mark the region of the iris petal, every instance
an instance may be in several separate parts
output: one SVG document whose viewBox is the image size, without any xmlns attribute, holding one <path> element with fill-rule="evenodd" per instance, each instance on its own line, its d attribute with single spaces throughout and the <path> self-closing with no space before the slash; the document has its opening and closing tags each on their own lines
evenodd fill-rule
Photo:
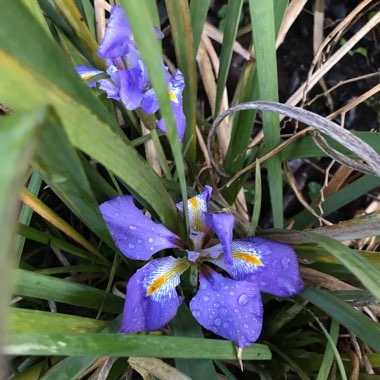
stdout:
<svg viewBox="0 0 380 380">
<path fill-rule="evenodd" d="M 155 93 L 153 89 L 150 89 L 144 93 L 142 100 L 141 107 L 144 112 L 148 114 L 150 114 L 154 113 L 158 110 L 159 106 L 157 98 Z"/>
<path fill-rule="evenodd" d="M 195 231 L 206 231 L 207 227 L 205 220 L 205 215 L 208 210 L 209 203 L 212 191 L 212 188 L 209 186 L 205 186 L 205 190 L 196 196 L 189 199 L 188 201 L 189 217 L 189 221 L 191 229 Z M 182 215 L 183 211 L 183 201 L 176 204 L 177 209 L 179 210 Z"/>
<path fill-rule="evenodd" d="M 224 260 L 228 265 L 232 265 L 232 255 L 231 246 L 233 234 L 233 230 L 235 219 L 233 215 L 224 213 L 205 213 L 205 221 L 208 227 L 209 227 L 215 232 L 219 239 L 223 248 L 224 256 Z"/>
<path fill-rule="evenodd" d="M 187 259 L 176 259 L 172 257 L 167 257 L 158 259 L 152 261 L 137 271 L 130 279 L 128 283 L 122 323 L 121 329 L 120 333 L 130 333 L 140 331 L 150 331 L 159 330 L 175 316 L 183 298 L 178 296 L 175 288 L 180 282 L 180 276 L 189 266 Z"/>
<path fill-rule="evenodd" d="M 138 66 L 130 70 L 119 70 L 120 80 L 120 97 L 125 106 L 129 110 L 134 110 L 140 106 L 143 97 L 142 92 L 142 71 Z"/>
<path fill-rule="evenodd" d="M 154 253 L 167 248 L 172 248 L 180 246 L 180 240 L 178 236 L 173 233 L 161 224 L 156 223 L 144 215 L 142 211 L 135 206 L 133 201 L 133 197 L 128 195 L 115 198 L 100 205 L 100 210 L 116 244 L 122 253 L 128 257 L 137 260 L 148 260 Z"/>
<path fill-rule="evenodd" d="M 227 339 L 232 341 L 239 347 L 246 347 L 258 339 L 262 328 L 263 308 L 260 293 L 258 287 L 253 283 L 246 281 L 236 281 L 225 277 L 209 268 L 207 270 L 200 273 L 200 289 L 190 303 L 190 308 L 197 321 L 207 329 Z"/>
<path fill-rule="evenodd" d="M 213 262 L 227 272 L 233 279 L 251 281 L 257 283 L 261 291 L 269 293 L 278 296 L 291 296 L 299 293 L 303 288 L 303 282 L 300 273 L 298 261 L 296 254 L 291 246 L 262 238 L 255 237 L 241 240 L 236 240 L 232 242 L 232 265 L 227 265 L 221 257 Z M 219 245 L 212 248 L 213 252 L 218 251 L 222 252 L 222 246 Z"/>
<path fill-rule="evenodd" d="M 103 73 L 104 72 L 85 65 L 78 65 L 80 66 L 75 66 L 75 68 L 77 72 L 81 77 L 82 79 L 87 80 L 99 74 Z M 89 87 L 94 87 L 96 82 L 90 82 L 88 83 Z"/>
<path fill-rule="evenodd" d="M 113 6 L 110 13 L 110 18 L 106 28 L 104 36 L 98 50 L 98 54 L 100 58 L 109 59 L 114 59 L 126 55 L 134 44 L 132 37 L 132 31 L 129 24 L 123 9 L 119 6 Z"/>
</svg>

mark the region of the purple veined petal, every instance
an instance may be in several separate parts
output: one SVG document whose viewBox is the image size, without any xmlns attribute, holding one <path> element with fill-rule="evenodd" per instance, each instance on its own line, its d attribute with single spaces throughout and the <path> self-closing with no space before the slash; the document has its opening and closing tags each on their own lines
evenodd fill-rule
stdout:
<svg viewBox="0 0 380 380">
<path fill-rule="evenodd" d="M 205 221 L 205 214 L 208 210 L 209 202 L 211 197 L 212 189 L 210 186 L 205 186 L 204 191 L 197 195 L 198 196 L 193 197 L 188 200 L 189 217 L 190 228 L 195 231 L 200 231 L 204 232 L 207 228 Z M 177 209 L 179 210 L 182 215 L 183 211 L 183 201 L 176 204 Z"/>
<path fill-rule="evenodd" d="M 86 80 L 86 81 L 95 76 L 104 72 L 85 65 L 78 65 L 80 66 L 75 66 L 75 68 L 77 72 L 81 77 L 82 79 Z M 88 85 L 90 87 L 95 87 L 96 81 L 94 82 L 89 82 Z"/>
<path fill-rule="evenodd" d="M 102 79 L 98 81 L 99 85 L 99 89 L 100 89 L 106 92 L 108 98 L 114 99 L 118 101 L 120 101 L 120 99 L 119 88 L 110 80 L 106 79 Z"/>
<path fill-rule="evenodd" d="M 130 70 L 119 70 L 120 80 L 120 96 L 121 100 L 125 106 L 129 110 L 133 110 L 140 107 L 143 95 L 142 92 L 142 73 L 140 67 L 136 67 Z"/>
<path fill-rule="evenodd" d="M 184 78 L 183 75 L 180 70 L 177 69 L 175 73 L 170 81 L 170 85 L 173 90 L 176 94 L 176 95 L 181 94 L 185 86 Z"/>
<path fill-rule="evenodd" d="M 142 211 L 135 206 L 132 196 L 127 195 L 117 197 L 100 205 L 100 210 L 105 221 L 117 246 L 123 254 L 130 258 L 137 260 L 148 260 L 155 253 L 163 249 L 181 247 L 181 242 L 178 236 L 173 233 L 161 224 L 155 222 L 144 215 Z"/>
<path fill-rule="evenodd" d="M 131 69 L 139 65 L 141 61 L 141 57 L 140 54 L 136 48 L 132 47 L 131 46 L 130 50 L 125 57 L 125 61 L 128 69 Z"/>
<path fill-rule="evenodd" d="M 175 119 L 178 136 L 179 140 L 182 141 L 185 132 L 186 126 L 186 119 L 183 111 L 182 102 L 182 94 L 177 97 L 175 93 L 171 90 L 169 94 L 171 101 L 172 106 Z M 157 123 L 157 127 L 163 131 L 163 132 L 167 132 L 167 129 L 163 118 L 161 118 Z"/>
<path fill-rule="evenodd" d="M 141 331 L 152 331 L 161 329 L 167 323 L 176 315 L 177 311 L 184 298 L 178 296 L 175 288 L 180 282 L 180 275 L 190 266 L 186 259 L 176 259 L 172 257 L 164 257 L 166 258 L 155 259 L 137 271 L 130 279 L 127 286 L 127 291 L 120 333 L 131 333 Z"/>
<path fill-rule="evenodd" d="M 98 50 L 98 54 L 100 58 L 109 59 L 114 59 L 125 55 L 129 52 L 131 45 L 133 48 L 134 44 L 132 37 L 132 31 L 123 9 L 119 6 L 113 6 L 110 13 L 110 18 L 107 25 L 103 39 Z"/>
<path fill-rule="evenodd" d="M 239 347 L 247 347 L 258 339 L 261 332 L 263 315 L 263 307 L 259 289 L 256 284 L 246 281 L 238 281 L 227 278 L 209 268 L 202 267 L 199 278 L 200 282 L 200 287 L 197 293 L 190 303 L 190 308 L 194 316 L 199 323 L 207 329 L 233 342 Z"/>
<path fill-rule="evenodd" d="M 153 89 L 150 89 L 144 93 L 142 98 L 141 107 L 144 112 L 148 114 L 150 114 L 154 113 L 158 110 L 159 106 L 157 98 L 155 93 Z"/>
<path fill-rule="evenodd" d="M 228 265 L 222 260 L 222 256 L 212 262 L 222 268 L 234 279 L 250 281 L 254 282 L 259 286 L 260 290 L 274 295 L 286 297 L 295 295 L 302 291 L 304 286 L 300 273 L 297 255 L 291 246 L 270 240 L 257 237 L 240 240 L 236 240 L 232 242 L 232 253 L 233 261 L 232 265 Z M 220 245 L 211 248 L 215 251 L 221 251 L 222 247 Z"/>
<path fill-rule="evenodd" d="M 233 235 L 233 231 L 235 220 L 234 216 L 232 214 L 220 213 L 205 213 L 205 219 L 206 225 L 212 229 L 216 233 L 223 248 L 224 258 L 226 265 L 232 265 L 232 251 L 231 247 Z"/>
</svg>

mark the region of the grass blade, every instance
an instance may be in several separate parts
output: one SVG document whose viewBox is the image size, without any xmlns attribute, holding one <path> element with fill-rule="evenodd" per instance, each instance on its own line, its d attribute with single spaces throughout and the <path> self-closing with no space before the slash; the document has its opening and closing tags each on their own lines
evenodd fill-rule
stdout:
<svg viewBox="0 0 380 380">
<path fill-rule="evenodd" d="M 90 286 L 79 284 L 64 280 L 20 269 L 19 268 L 16 272 L 16 282 L 14 286 L 14 294 L 22 296 L 50 300 L 93 309 L 99 309 L 104 301 L 103 310 L 112 313 L 121 313 L 123 306 L 123 299 L 112 294 L 109 294 L 103 291 Z"/>
<path fill-rule="evenodd" d="M 220 66 L 217 80 L 217 84 L 215 106 L 215 115 L 219 114 L 223 95 L 223 92 L 227 82 L 227 78 L 230 67 L 231 60 L 233 51 L 233 44 L 235 41 L 240 19 L 243 2 L 243 0 L 230 0 L 227 6 L 226 17 L 225 15 L 226 22 L 224 31 L 223 36 L 223 41 L 220 56 Z"/>
<path fill-rule="evenodd" d="M 168 131 L 167 133 L 173 154 L 180 183 L 182 199 L 187 201 L 187 192 L 183 158 L 171 104 L 164 72 L 162 65 L 163 59 L 160 47 L 154 35 L 154 28 L 149 11 L 145 4 L 135 0 L 133 1 L 122 0 L 121 3 L 125 9 L 132 27 L 139 50 L 148 70 L 152 83 L 160 105 L 160 110 L 164 118 Z M 184 212 L 186 231 L 188 231 L 188 213 L 187 202 L 184 202 Z M 177 219 L 177 225 L 175 229 L 182 225 L 176 217 L 173 222 Z M 161 195 L 156 188 L 156 195 Z"/>
<path fill-rule="evenodd" d="M 184 145 L 189 146 L 188 153 L 190 159 L 195 162 L 196 146 L 196 134 L 195 130 L 196 126 L 196 110 L 197 88 L 197 75 L 195 63 L 195 56 L 193 48 L 193 36 L 191 27 L 190 12 L 187 0 L 166 0 L 165 3 L 167 8 L 169 19 L 172 29 L 172 33 L 178 66 L 185 78 L 185 86 L 183 94 L 183 98 L 184 112 L 186 116 L 186 130 L 184 140 Z"/>
<path fill-rule="evenodd" d="M 3 349 L 7 336 L 6 323 L 7 325 L 6 309 L 11 293 L 10 285 L 12 281 L 10 273 L 11 271 L 11 257 L 14 256 L 14 234 L 16 226 L 16 217 L 18 198 L 18 194 L 21 187 L 28 164 L 37 142 L 37 131 L 43 119 L 45 111 L 41 109 L 33 113 L 8 117 L 0 119 L 0 149 L 3 159 L 0 160 L 0 229 L 1 233 L 0 246 L 0 314 L 2 317 L 0 319 L 0 378 L 6 378 L 5 370 L 6 366 L 3 360 Z"/>
<path fill-rule="evenodd" d="M 371 293 L 378 299 L 380 299 L 380 286 L 379 282 L 380 274 L 380 269 L 366 260 L 352 249 L 333 239 L 309 232 L 304 232 L 310 239 L 312 241 L 316 243 L 340 261 L 350 272 L 354 274 Z"/>
<path fill-rule="evenodd" d="M 5 346 L 5 352 L 10 355 L 50 355 L 54 356 L 67 355 L 108 355 L 124 357 L 131 356 L 139 356 L 163 358 L 179 358 L 200 359 L 206 357 L 213 359 L 236 360 L 236 352 L 232 343 L 224 340 L 189 338 L 162 336 L 111 334 L 92 334 L 88 333 L 78 334 L 46 333 L 25 333 L 23 334 L 12 334 L 9 344 Z M 267 346 L 260 344 L 254 344 L 250 347 L 243 350 L 243 360 L 267 360 L 271 358 L 271 353 Z"/>
<path fill-rule="evenodd" d="M 276 59 L 275 36 L 275 28 L 273 0 L 264 1 L 254 0 L 249 0 L 252 25 L 252 29 L 255 49 L 256 67 L 258 77 L 259 91 L 260 100 L 265 100 L 278 101 L 277 61 Z M 271 202 L 274 226 L 277 228 L 283 228 L 283 202 L 281 162 L 278 156 L 273 156 L 267 163 L 268 176 Z M 272 149 L 280 143 L 280 135 L 279 116 L 276 114 L 263 112 L 262 117 L 264 132 L 265 153 Z"/>
<path fill-rule="evenodd" d="M 380 353 L 380 328 L 379 324 L 373 321 L 343 301 L 329 293 L 321 290 L 308 288 L 301 293 L 301 297 L 310 302 L 339 322 L 350 331 L 351 331 L 373 348 L 376 352 Z"/>
<path fill-rule="evenodd" d="M 193 49 L 195 56 L 198 49 L 207 15 L 208 10 L 211 0 L 192 0 L 190 4 L 191 27 L 193 35 Z"/>
</svg>

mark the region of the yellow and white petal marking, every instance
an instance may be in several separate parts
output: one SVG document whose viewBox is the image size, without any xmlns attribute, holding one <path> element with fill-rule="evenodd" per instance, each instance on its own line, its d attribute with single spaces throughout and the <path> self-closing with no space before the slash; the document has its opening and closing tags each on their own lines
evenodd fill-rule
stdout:
<svg viewBox="0 0 380 380">
<path fill-rule="evenodd" d="M 176 103 L 178 103 L 178 99 L 176 95 L 173 90 L 170 90 L 169 92 L 169 96 L 170 100 Z"/>
<path fill-rule="evenodd" d="M 261 258 L 257 257 L 250 253 L 243 252 L 239 252 L 233 251 L 232 254 L 233 258 L 236 259 L 241 260 L 253 265 L 258 266 L 262 266 L 264 265 L 260 259 Z"/>
<path fill-rule="evenodd" d="M 146 296 L 152 297 L 155 301 L 159 301 L 163 297 L 171 297 L 175 288 L 180 282 L 180 275 L 190 267 L 188 260 L 184 258 L 180 259 L 176 259 L 172 257 L 166 257 L 161 259 L 155 259 L 148 264 L 146 269 L 150 270 L 144 278 L 144 287 L 146 290 Z"/>
</svg>

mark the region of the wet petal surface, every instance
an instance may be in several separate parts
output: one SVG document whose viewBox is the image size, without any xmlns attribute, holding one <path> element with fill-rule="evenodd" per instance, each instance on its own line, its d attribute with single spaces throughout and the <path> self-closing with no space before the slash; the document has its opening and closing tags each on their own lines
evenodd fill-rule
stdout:
<svg viewBox="0 0 380 380">
<path fill-rule="evenodd" d="M 120 80 L 120 96 L 121 100 L 125 106 L 129 110 L 134 110 L 140 106 L 143 97 L 142 92 L 142 81 L 143 81 L 141 68 L 136 67 L 130 70 L 119 70 Z"/>
<path fill-rule="evenodd" d="M 152 261 L 137 271 L 130 279 L 128 283 L 122 323 L 120 333 L 130 333 L 140 331 L 152 331 L 160 329 L 174 317 L 183 299 L 179 297 L 175 288 L 180 282 L 180 276 L 189 266 L 187 259 L 176 259 L 172 257 L 167 257 L 158 259 Z"/>
<path fill-rule="evenodd" d="M 200 288 L 195 296 L 190 303 L 190 308 L 197 321 L 207 329 L 233 342 L 239 347 L 246 347 L 258 339 L 262 328 L 263 308 L 260 293 L 258 287 L 254 284 L 247 281 L 236 281 L 225 277 L 211 269 L 209 267 L 205 273 L 200 272 Z"/>
<path fill-rule="evenodd" d="M 270 240 L 257 237 L 240 240 L 236 240 L 232 242 L 232 253 L 233 261 L 232 265 L 226 265 L 222 258 L 212 261 L 217 265 L 222 268 L 235 279 L 256 282 L 260 290 L 277 296 L 291 296 L 297 294 L 302 291 L 304 285 L 300 273 L 298 261 L 296 254 L 292 247 L 286 244 L 280 243 Z M 216 251 L 222 251 L 221 245 L 211 248 Z"/>
<path fill-rule="evenodd" d="M 212 229 L 216 233 L 223 248 L 224 257 L 224 261 L 228 264 L 232 264 L 232 252 L 231 247 L 233 234 L 233 230 L 235 219 L 232 214 L 219 213 L 205 213 L 205 219 L 206 225 Z"/>
<path fill-rule="evenodd" d="M 132 196 L 127 195 L 115 198 L 100 205 L 100 210 L 117 246 L 123 254 L 130 258 L 138 260 L 147 260 L 155 253 L 163 249 L 177 247 L 180 243 L 180 239 L 163 225 L 153 221 L 144 215 L 142 211 L 135 206 Z"/>
</svg>

